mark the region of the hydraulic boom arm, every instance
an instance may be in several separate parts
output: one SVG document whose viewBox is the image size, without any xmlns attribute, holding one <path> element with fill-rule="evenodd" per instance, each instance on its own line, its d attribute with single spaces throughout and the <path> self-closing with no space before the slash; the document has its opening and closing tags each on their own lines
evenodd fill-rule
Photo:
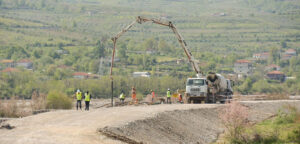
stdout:
<svg viewBox="0 0 300 144">
<path fill-rule="evenodd" d="M 155 19 L 149 19 L 138 16 L 136 20 L 134 21 L 121 31 L 114 37 L 112 38 L 113 44 L 113 52 L 111 62 L 110 74 L 111 82 L 112 97 L 111 98 L 111 104 L 113 107 L 113 78 L 112 76 L 113 72 L 113 68 L 115 53 L 117 39 L 119 38 L 133 26 L 137 23 L 141 24 L 147 22 L 152 21 L 153 23 L 165 26 L 167 26 L 172 29 L 185 53 L 188 58 L 189 62 L 191 63 L 193 68 L 196 73 L 197 77 L 201 77 L 201 72 L 194 58 L 189 50 L 185 41 L 181 35 L 179 33 L 176 28 L 171 21 L 167 22 L 163 22 L 159 20 Z"/>
<path fill-rule="evenodd" d="M 112 80 L 112 73 L 114 60 L 116 44 L 118 38 L 120 37 L 126 32 L 134 25 L 137 23 L 141 24 L 149 21 L 160 25 L 167 26 L 172 29 L 185 53 L 188 58 L 189 62 L 191 63 L 193 68 L 196 73 L 197 77 L 199 77 L 201 76 L 201 72 L 199 67 L 193 56 L 187 47 L 187 45 L 185 41 L 178 31 L 177 30 L 175 26 L 171 21 L 167 22 L 163 22 L 159 20 L 155 19 L 149 19 L 139 16 L 138 16 L 136 20 L 137 21 L 134 21 L 124 29 L 118 33 L 115 37 L 112 38 L 114 48 L 113 49 L 113 53 L 111 63 L 110 75 Z"/>
</svg>

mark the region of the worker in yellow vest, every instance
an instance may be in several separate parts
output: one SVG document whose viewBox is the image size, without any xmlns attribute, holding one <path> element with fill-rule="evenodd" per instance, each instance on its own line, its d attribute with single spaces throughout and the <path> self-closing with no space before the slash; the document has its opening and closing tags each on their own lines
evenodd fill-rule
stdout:
<svg viewBox="0 0 300 144">
<path fill-rule="evenodd" d="M 84 97 L 85 101 L 85 110 L 89 111 L 89 109 L 90 101 L 92 97 L 90 93 L 89 92 L 88 90 L 85 94 L 85 99 Z"/>
<path fill-rule="evenodd" d="M 120 96 L 119 97 L 121 103 L 124 104 L 125 96 L 124 92 L 123 91 L 122 89 Z"/>
<path fill-rule="evenodd" d="M 169 88 L 168 87 L 167 96 L 167 103 L 170 103 L 171 105 L 171 93 Z"/>
<path fill-rule="evenodd" d="M 82 92 L 78 89 L 75 95 L 76 95 L 77 103 L 76 102 L 76 107 L 77 111 L 79 106 L 82 111 L 82 104 L 81 106 L 82 96 Z"/>
</svg>

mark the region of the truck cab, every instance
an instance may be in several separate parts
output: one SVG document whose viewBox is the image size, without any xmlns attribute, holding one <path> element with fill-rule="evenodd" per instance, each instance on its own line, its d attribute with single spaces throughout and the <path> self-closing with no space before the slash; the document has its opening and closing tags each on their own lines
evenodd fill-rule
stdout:
<svg viewBox="0 0 300 144">
<path fill-rule="evenodd" d="M 207 85 L 206 78 L 188 78 L 186 82 L 186 89 L 185 98 L 187 102 L 187 103 L 191 103 L 204 101 L 207 95 Z"/>
</svg>

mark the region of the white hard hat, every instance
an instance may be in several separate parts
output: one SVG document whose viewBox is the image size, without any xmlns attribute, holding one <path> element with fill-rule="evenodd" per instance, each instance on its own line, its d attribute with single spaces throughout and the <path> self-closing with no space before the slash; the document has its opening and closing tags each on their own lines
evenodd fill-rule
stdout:
<svg viewBox="0 0 300 144">
<path fill-rule="evenodd" d="M 170 88 L 167 89 L 170 90 Z"/>
<path fill-rule="evenodd" d="M 80 92 L 79 88 L 78 90 L 77 88 L 77 92 Z"/>
</svg>

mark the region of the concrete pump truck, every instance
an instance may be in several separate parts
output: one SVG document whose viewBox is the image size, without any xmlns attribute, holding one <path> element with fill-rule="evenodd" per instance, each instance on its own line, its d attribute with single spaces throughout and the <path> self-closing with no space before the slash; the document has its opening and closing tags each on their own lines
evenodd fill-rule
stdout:
<svg viewBox="0 0 300 144">
<path fill-rule="evenodd" d="M 110 75 L 111 79 L 112 97 L 112 106 L 113 104 L 113 76 L 112 78 L 115 52 L 116 48 L 116 43 L 119 38 L 133 26 L 137 23 L 142 24 L 148 22 L 152 22 L 152 23 L 168 27 L 172 30 L 178 40 L 178 41 L 189 61 L 192 67 L 196 74 L 196 78 L 188 78 L 186 81 L 186 91 L 184 97 L 184 103 L 195 103 L 203 101 L 207 103 L 215 103 L 219 100 L 222 104 L 228 99 L 230 99 L 233 92 L 231 86 L 230 80 L 225 79 L 222 75 L 214 73 L 209 73 L 207 77 L 204 76 L 200 70 L 200 69 L 192 54 L 188 48 L 186 42 L 181 35 L 177 30 L 174 24 L 170 21 L 162 21 L 158 19 L 151 19 L 140 16 L 138 16 L 135 21 L 134 21 L 122 30 L 112 38 L 113 44 L 113 50 L 111 62 Z"/>
</svg>

